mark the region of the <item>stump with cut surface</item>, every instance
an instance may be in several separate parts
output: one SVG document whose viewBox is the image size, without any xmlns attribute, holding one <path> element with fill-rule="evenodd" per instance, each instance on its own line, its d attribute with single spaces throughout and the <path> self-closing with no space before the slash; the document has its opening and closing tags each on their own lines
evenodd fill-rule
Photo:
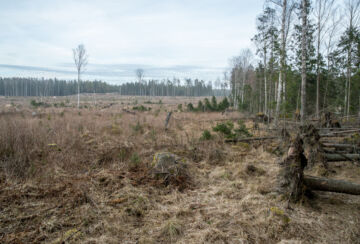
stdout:
<svg viewBox="0 0 360 244">
<path fill-rule="evenodd" d="M 184 188 L 190 184 L 190 178 L 187 166 L 184 160 L 174 154 L 167 152 L 160 152 L 155 154 L 153 160 L 151 173 L 153 178 L 159 181 L 165 185 L 170 185 L 170 184 L 178 186 Z"/>
</svg>

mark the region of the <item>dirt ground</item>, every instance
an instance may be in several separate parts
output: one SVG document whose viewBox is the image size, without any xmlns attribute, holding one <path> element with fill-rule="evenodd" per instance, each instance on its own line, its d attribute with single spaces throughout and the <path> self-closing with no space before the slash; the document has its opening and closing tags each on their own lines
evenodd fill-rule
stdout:
<svg viewBox="0 0 360 244">
<path fill-rule="evenodd" d="M 240 243 L 360 243 L 360 197 L 335 193 L 315 192 L 314 197 L 299 204 L 290 204 L 275 192 L 276 180 L 279 169 L 278 163 L 281 158 L 274 150 L 282 141 L 276 140 L 252 143 L 225 144 L 223 136 L 211 130 L 219 122 L 242 120 L 253 135 L 272 135 L 264 130 L 265 125 L 260 124 L 260 130 L 254 129 L 254 123 L 246 119 L 247 115 L 229 111 L 225 113 L 202 113 L 186 112 L 186 104 L 192 102 L 195 106 L 200 98 L 159 98 L 121 97 L 114 95 L 83 95 L 80 109 L 76 109 L 76 97 L 43 98 L 43 102 L 52 106 L 32 106 L 30 101 L 36 98 L 0 98 L 0 243 Z M 149 177 L 154 155 L 158 152 L 171 152 L 185 160 L 189 174 L 188 185 L 165 185 Z M 347 180 L 360 184 L 360 168 L 352 163 L 331 163 L 329 178 Z M 174 111 L 167 131 L 163 128 L 168 111 Z M 213 138 L 201 141 L 202 132 L 207 129 L 211 132 Z M 142 105 L 149 111 L 140 111 L 134 108 Z M 315 167 L 308 175 L 320 175 Z M 183 111 L 179 111 L 178 104 L 182 104 Z"/>
</svg>

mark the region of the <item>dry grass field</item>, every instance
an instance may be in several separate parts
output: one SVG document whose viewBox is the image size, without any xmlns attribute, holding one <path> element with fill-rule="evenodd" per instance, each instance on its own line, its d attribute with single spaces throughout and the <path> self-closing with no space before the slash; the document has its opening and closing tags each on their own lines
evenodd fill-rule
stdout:
<svg viewBox="0 0 360 244">
<path fill-rule="evenodd" d="M 360 243 L 360 197 L 342 194 L 316 192 L 314 198 L 289 207 L 287 202 L 274 192 L 280 157 L 271 152 L 281 141 L 271 141 L 251 143 L 225 144 L 222 136 L 211 129 L 219 121 L 243 119 L 248 130 L 255 135 L 263 135 L 264 131 L 253 130 L 253 122 L 246 120 L 246 116 L 237 112 L 221 113 L 202 113 L 186 112 L 185 103 L 192 102 L 196 105 L 198 99 L 172 98 L 119 97 L 114 95 L 97 95 L 96 102 L 93 95 L 83 95 L 81 109 L 76 108 L 76 97 L 60 97 L 43 99 L 52 106 L 31 106 L 31 98 L 0 98 L 0 243 L 188 243 Z M 172 152 L 187 162 L 188 179 L 181 178 L 174 184 L 167 184 L 151 177 L 151 169 L 154 156 L 158 152 Z M 352 164 L 333 163 L 330 177 L 337 179 L 345 179 L 360 184 L 360 168 Z M 167 131 L 163 128 L 168 111 L 174 111 Z M 205 128 L 214 136 L 208 140 L 200 140 Z M 148 107 L 150 111 L 133 110 L 134 105 Z M 183 111 L 178 111 L 178 104 L 182 104 Z M 310 174 L 318 175 L 315 168 Z"/>
</svg>

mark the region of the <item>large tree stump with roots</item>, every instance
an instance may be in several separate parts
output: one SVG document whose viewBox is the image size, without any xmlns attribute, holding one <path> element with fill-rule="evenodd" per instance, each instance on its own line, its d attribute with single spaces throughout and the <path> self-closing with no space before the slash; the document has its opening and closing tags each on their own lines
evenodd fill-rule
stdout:
<svg viewBox="0 0 360 244">
<path fill-rule="evenodd" d="M 307 165 L 307 160 L 304 154 L 303 145 L 303 141 L 299 135 L 293 140 L 293 141 L 288 151 L 287 157 L 282 161 L 280 163 L 281 170 L 278 176 L 278 184 L 279 182 L 278 188 L 279 192 L 285 196 L 290 200 L 294 202 L 298 202 L 304 194 L 306 189 L 303 183 L 304 175 L 303 173 L 304 169 Z"/>
<path fill-rule="evenodd" d="M 304 155 L 306 156 L 308 164 L 307 163 L 307 168 L 311 169 L 312 168 L 317 164 L 318 164 L 326 169 L 328 168 L 327 161 L 325 157 L 324 156 L 324 151 L 320 142 L 320 137 L 318 129 L 317 130 L 313 124 L 309 124 L 301 127 L 300 129 L 303 142 Z"/>
<path fill-rule="evenodd" d="M 321 127 L 330 128 L 341 128 L 341 126 L 339 122 L 340 121 L 335 120 L 332 118 L 332 114 L 330 112 L 326 112 L 323 116 L 320 122 Z"/>
<path fill-rule="evenodd" d="M 287 157 L 282 161 L 280 163 L 281 170 L 278 176 L 278 191 L 292 202 L 299 202 L 303 197 L 307 191 L 311 190 L 322 191 L 326 191 L 351 194 L 356 195 L 360 195 L 360 185 L 341 180 L 335 180 L 304 175 L 303 171 L 307 164 L 307 160 L 304 154 L 303 145 L 303 141 L 299 135 L 293 140 L 293 141 L 289 149 Z"/>
</svg>

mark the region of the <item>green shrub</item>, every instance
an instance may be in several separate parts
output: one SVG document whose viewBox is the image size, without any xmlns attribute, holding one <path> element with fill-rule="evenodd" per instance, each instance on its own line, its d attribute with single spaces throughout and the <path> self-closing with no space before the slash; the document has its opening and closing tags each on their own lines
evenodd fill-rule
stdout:
<svg viewBox="0 0 360 244">
<path fill-rule="evenodd" d="M 200 139 L 203 140 L 211 140 L 213 137 L 210 132 L 209 130 L 204 130 Z"/>
<path fill-rule="evenodd" d="M 204 108 L 205 106 L 205 111 L 213 111 L 213 109 L 208 98 L 205 98 L 204 103 L 205 103 Z"/>
<path fill-rule="evenodd" d="M 130 158 L 130 167 L 133 169 L 138 167 L 141 162 L 140 155 L 139 157 L 138 152 L 137 154 L 136 152 L 132 154 Z"/>
<path fill-rule="evenodd" d="M 135 106 L 134 105 L 133 110 L 141 111 L 139 112 L 150 111 L 151 109 L 151 107 L 148 108 L 143 106 L 144 105 L 139 105 L 141 106 Z"/>
<path fill-rule="evenodd" d="M 252 137 L 252 135 L 248 130 L 245 125 L 243 121 L 239 120 L 238 122 L 239 128 L 235 130 L 235 134 L 239 137 L 243 136 L 248 137 Z"/>
<path fill-rule="evenodd" d="M 198 103 L 197 107 L 197 111 L 203 112 L 204 110 L 204 106 L 201 100 L 199 100 Z"/>
<path fill-rule="evenodd" d="M 215 96 L 212 96 L 211 103 L 212 111 L 217 111 L 218 110 L 218 106 L 217 101 Z"/>
<path fill-rule="evenodd" d="M 252 135 L 248 130 L 245 125 L 242 121 L 238 121 L 239 128 L 234 129 L 234 125 L 233 122 L 229 121 L 225 123 L 220 123 L 213 127 L 213 131 L 218 132 L 222 134 L 227 138 L 230 139 L 242 137 L 251 137 Z"/>
<path fill-rule="evenodd" d="M 188 103 L 190 104 L 187 104 L 187 110 L 190 111 L 195 111 L 194 107 L 192 103 Z"/>
<path fill-rule="evenodd" d="M 231 124 L 225 123 L 218 123 L 214 128 L 213 126 L 213 131 L 216 132 L 218 132 L 222 134 L 227 138 L 234 138 L 235 134 L 232 133 L 233 126 L 229 125 Z"/>
<path fill-rule="evenodd" d="M 30 102 L 31 106 L 36 107 L 36 108 L 39 107 L 50 107 L 51 105 L 40 101 L 40 102 L 35 101 L 37 100 L 31 100 Z"/>
<path fill-rule="evenodd" d="M 224 111 L 231 106 L 230 105 L 230 104 L 226 96 L 218 105 L 218 111 Z"/>
</svg>

